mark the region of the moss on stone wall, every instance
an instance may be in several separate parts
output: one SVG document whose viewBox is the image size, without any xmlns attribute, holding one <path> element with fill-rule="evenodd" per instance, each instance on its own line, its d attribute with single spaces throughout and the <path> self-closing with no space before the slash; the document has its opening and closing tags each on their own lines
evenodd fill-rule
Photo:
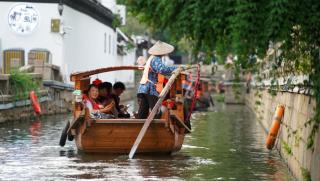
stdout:
<svg viewBox="0 0 320 181">
<path fill-rule="evenodd" d="M 306 169 L 302 167 L 301 168 L 301 173 L 303 177 L 303 180 L 306 181 L 312 181 L 311 178 L 310 172 Z"/>
</svg>

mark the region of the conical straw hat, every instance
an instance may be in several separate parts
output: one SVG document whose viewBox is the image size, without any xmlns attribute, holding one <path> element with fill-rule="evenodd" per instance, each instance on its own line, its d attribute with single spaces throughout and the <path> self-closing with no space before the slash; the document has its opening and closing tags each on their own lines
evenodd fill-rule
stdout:
<svg viewBox="0 0 320 181">
<path fill-rule="evenodd" d="M 174 47 L 171 45 L 167 43 L 159 41 L 157 41 L 148 51 L 149 54 L 154 55 L 165 55 L 170 53 L 174 51 Z"/>
</svg>

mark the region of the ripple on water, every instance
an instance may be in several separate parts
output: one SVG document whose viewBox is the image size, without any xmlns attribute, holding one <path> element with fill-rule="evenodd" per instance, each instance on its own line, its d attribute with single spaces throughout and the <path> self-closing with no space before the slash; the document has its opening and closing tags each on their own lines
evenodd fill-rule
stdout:
<svg viewBox="0 0 320 181">
<path fill-rule="evenodd" d="M 214 165 L 218 164 L 211 159 L 198 157 L 193 157 L 189 160 L 187 161 L 192 162 L 189 164 L 204 165 Z"/>
<path fill-rule="evenodd" d="M 5 148 L 0 147 L 0 156 L 3 154 L 10 152 Z"/>
<path fill-rule="evenodd" d="M 196 146 L 188 145 L 184 145 L 183 144 L 182 149 L 188 148 L 186 149 L 204 149 L 208 150 L 210 149 L 206 147 Z"/>
</svg>

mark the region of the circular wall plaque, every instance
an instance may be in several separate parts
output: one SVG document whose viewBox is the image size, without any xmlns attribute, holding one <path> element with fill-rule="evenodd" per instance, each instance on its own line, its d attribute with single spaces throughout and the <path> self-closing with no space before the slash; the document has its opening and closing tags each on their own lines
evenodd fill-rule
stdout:
<svg viewBox="0 0 320 181">
<path fill-rule="evenodd" d="M 37 10 L 36 10 L 34 6 L 26 4 L 20 4 L 13 6 L 10 10 L 8 16 L 8 23 L 10 28 L 16 33 L 24 35 L 32 33 L 34 29 L 35 29 L 39 22 L 39 14 Z"/>
</svg>

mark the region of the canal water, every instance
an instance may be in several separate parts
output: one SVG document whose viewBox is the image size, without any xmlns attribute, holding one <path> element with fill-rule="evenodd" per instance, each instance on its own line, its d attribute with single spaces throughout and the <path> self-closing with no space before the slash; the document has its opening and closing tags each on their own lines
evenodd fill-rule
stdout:
<svg viewBox="0 0 320 181">
<path fill-rule="evenodd" d="M 88 155 L 78 152 L 73 142 L 67 142 L 66 146 L 62 148 L 58 145 L 61 130 L 67 119 L 71 119 L 71 115 L 63 115 L 43 117 L 41 121 L 22 121 L 9 124 L 0 125 L 0 180 L 117 180 L 292 180 L 287 168 L 276 151 L 269 152 L 264 147 L 265 134 L 263 129 L 248 110 L 244 106 L 234 105 L 229 106 L 221 105 L 209 112 L 203 113 L 195 113 L 192 120 L 193 132 L 186 137 L 182 150 L 174 155 L 138 155 L 135 159 L 129 160 L 126 155 Z"/>
</svg>

